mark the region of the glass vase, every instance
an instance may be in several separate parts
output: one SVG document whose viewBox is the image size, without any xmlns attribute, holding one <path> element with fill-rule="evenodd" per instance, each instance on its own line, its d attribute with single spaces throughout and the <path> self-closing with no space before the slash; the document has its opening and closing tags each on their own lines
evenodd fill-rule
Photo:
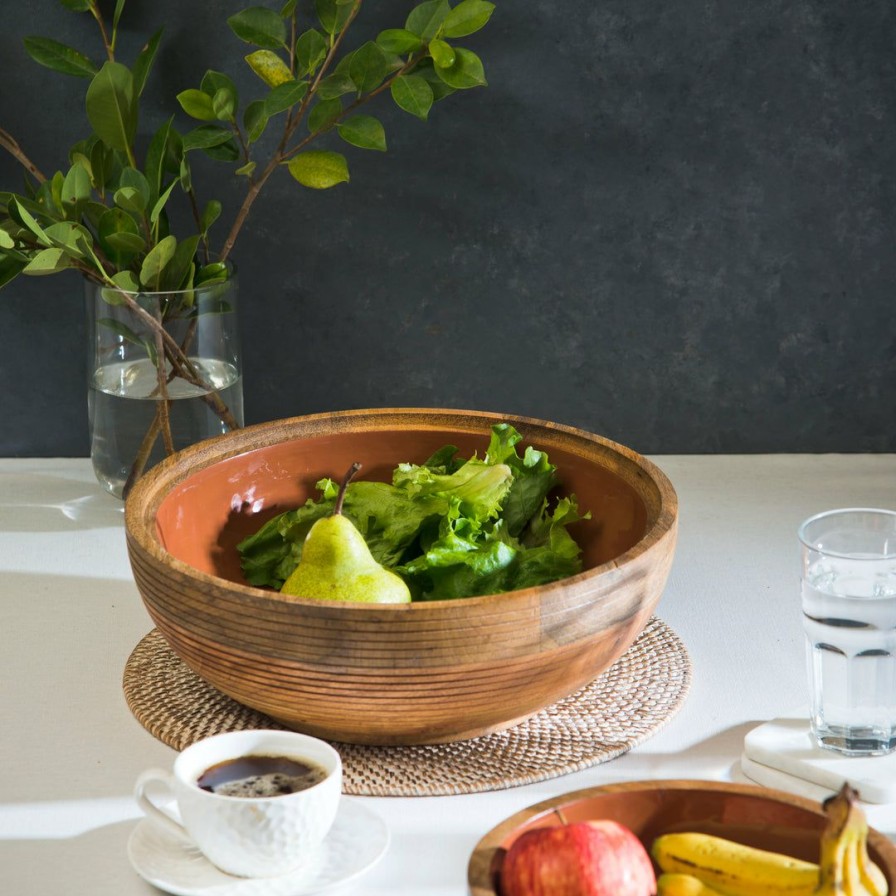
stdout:
<svg viewBox="0 0 896 896">
<path fill-rule="evenodd" d="M 112 494 L 125 498 L 132 484 L 146 470 L 177 450 L 244 425 L 237 305 L 238 288 L 235 274 L 230 279 L 183 291 L 134 293 L 92 283 L 87 283 L 88 349 L 88 406 L 92 464 L 98 480 Z"/>
</svg>

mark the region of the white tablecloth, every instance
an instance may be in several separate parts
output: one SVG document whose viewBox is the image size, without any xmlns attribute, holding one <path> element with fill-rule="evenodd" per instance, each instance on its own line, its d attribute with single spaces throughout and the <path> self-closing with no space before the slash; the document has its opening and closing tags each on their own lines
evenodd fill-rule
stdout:
<svg viewBox="0 0 896 896">
<path fill-rule="evenodd" d="M 122 503 L 101 491 L 86 459 L 0 459 L 0 892 L 24 896 L 146 896 L 156 892 L 132 870 L 125 851 L 128 837 L 141 815 L 130 795 L 134 779 L 146 766 L 170 766 L 175 753 L 145 731 L 127 710 L 120 681 L 130 651 L 153 626 L 133 584 L 124 541 Z M 386 819 L 393 843 L 381 863 L 346 892 L 360 896 L 465 896 L 468 858 L 481 836 L 506 817 L 531 804 L 577 789 L 618 781 L 666 778 L 744 780 L 738 765 L 744 736 L 753 726 L 805 704 L 805 674 L 798 597 L 798 555 L 795 530 L 802 519 L 820 510 L 843 506 L 896 506 L 896 455 L 777 455 L 773 456 L 668 456 L 651 458 L 670 476 L 680 500 L 680 535 L 673 571 L 657 612 L 685 641 L 693 664 L 693 682 L 687 703 L 671 722 L 637 749 L 611 762 L 542 783 L 474 795 L 424 798 L 359 798 Z M 896 805 L 868 807 L 871 824 L 896 839 Z"/>
</svg>

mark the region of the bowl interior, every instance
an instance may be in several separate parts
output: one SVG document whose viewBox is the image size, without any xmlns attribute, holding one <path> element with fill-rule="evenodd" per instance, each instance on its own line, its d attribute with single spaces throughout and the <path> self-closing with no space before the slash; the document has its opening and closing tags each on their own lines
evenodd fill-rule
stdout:
<svg viewBox="0 0 896 896">
<path fill-rule="evenodd" d="M 475 849 L 469 865 L 469 880 L 473 896 L 492 896 L 498 891 L 501 865 L 505 851 L 517 836 L 529 828 L 593 819 L 612 819 L 631 828 L 648 849 L 656 837 L 663 833 L 693 831 L 717 835 L 757 848 L 780 852 L 808 861 L 818 862 L 819 856 L 819 839 L 826 820 L 820 804 L 780 792 L 747 785 L 706 782 L 666 781 L 612 785 L 569 794 L 526 809 L 497 826 L 482 839 Z M 896 848 L 879 833 L 872 831 L 869 837 L 869 853 L 886 875 L 891 891 L 896 883 Z"/>
<path fill-rule="evenodd" d="M 444 444 L 456 445 L 461 456 L 484 455 L 490 432 L 486 421 L 474 433 L 460 426 L 434 429 L 426 426 L 314 434 L 279 442 L 227 457 L 186 476 L 161 500 L 155 519 L 160 544 L 174 557 L 200 571 L 244 585 L 236 545 L 274 515 L 319 496 L 314 484 L 324 476 L 339 480 L 355 460 L 364 465 L 357 477 L 390 482 L 393 469 L 400 462 L 421 463 Z M 518 448 L 521 454 L 527 443 L 546 451 L 559 472 L 562 494 L 576 494 L 581 512 L 590 511 L 593 519 L 576 524 L 571 531 L 583 548 L 583 564 L 586 570 L 618 557 L 638 543 L 651 523 L 644 500 L 630 483 L 635 472 L 624 475 L 618 470 L 632 463 L 602 445 L 599 452 L 582 451 L 548 430 L 530 432 Z"/>
</svg>

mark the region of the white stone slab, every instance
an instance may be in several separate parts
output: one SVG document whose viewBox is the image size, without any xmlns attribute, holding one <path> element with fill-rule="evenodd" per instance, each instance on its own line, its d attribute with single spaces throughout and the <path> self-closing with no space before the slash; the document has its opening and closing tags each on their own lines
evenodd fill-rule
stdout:
<svg viewBox="0 0 896 896">
<path fill-rule="evenodd" d="M 773 770 L 795 779 L 815 785 L 824 791 L 835 792 L 846 782 L 856 789 L 864 803 L 896 803 L 896 753 L 879 757 L 849 757 L 818 747 L 811 736 L 806 716 L 795 713 L 791 716 L 778 718 L 754 728 L 744 738 L 744 757 L 757 765 L 743 768 L 745 775 L 767 786 L 781 786 L 757 780 L 756 775 L 770 779 L 771 775 L 763 769 Z M 789 787 L 781 787 L 798 793 L 795 782 Z M 776 777 L 782 783 L 787 784 L 789 779 Z M 816 794 L 807 791 L 806 795 L 817 799 Z"/>
</svg>

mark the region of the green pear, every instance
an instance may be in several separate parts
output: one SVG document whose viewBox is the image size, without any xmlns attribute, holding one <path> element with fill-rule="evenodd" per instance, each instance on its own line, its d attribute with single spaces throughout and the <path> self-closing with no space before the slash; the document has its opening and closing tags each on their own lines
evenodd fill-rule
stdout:
<svg viewBox="0 0 896 896">
<path fill-rule="evenodd" d="M 378 563 L 373 557 L 362 535 L 354 525 L 342 512 L 347 485 L 361 465 L 355 462 L 347 473 L 339 491 L 332 515 L 316 521 L 306 536 L 299 564 L 282 586 L 281 594 L 306 598 L 374 603 L 407 603 L 411 601 L 411 594 L 403 579 Z"/>
</svg>

